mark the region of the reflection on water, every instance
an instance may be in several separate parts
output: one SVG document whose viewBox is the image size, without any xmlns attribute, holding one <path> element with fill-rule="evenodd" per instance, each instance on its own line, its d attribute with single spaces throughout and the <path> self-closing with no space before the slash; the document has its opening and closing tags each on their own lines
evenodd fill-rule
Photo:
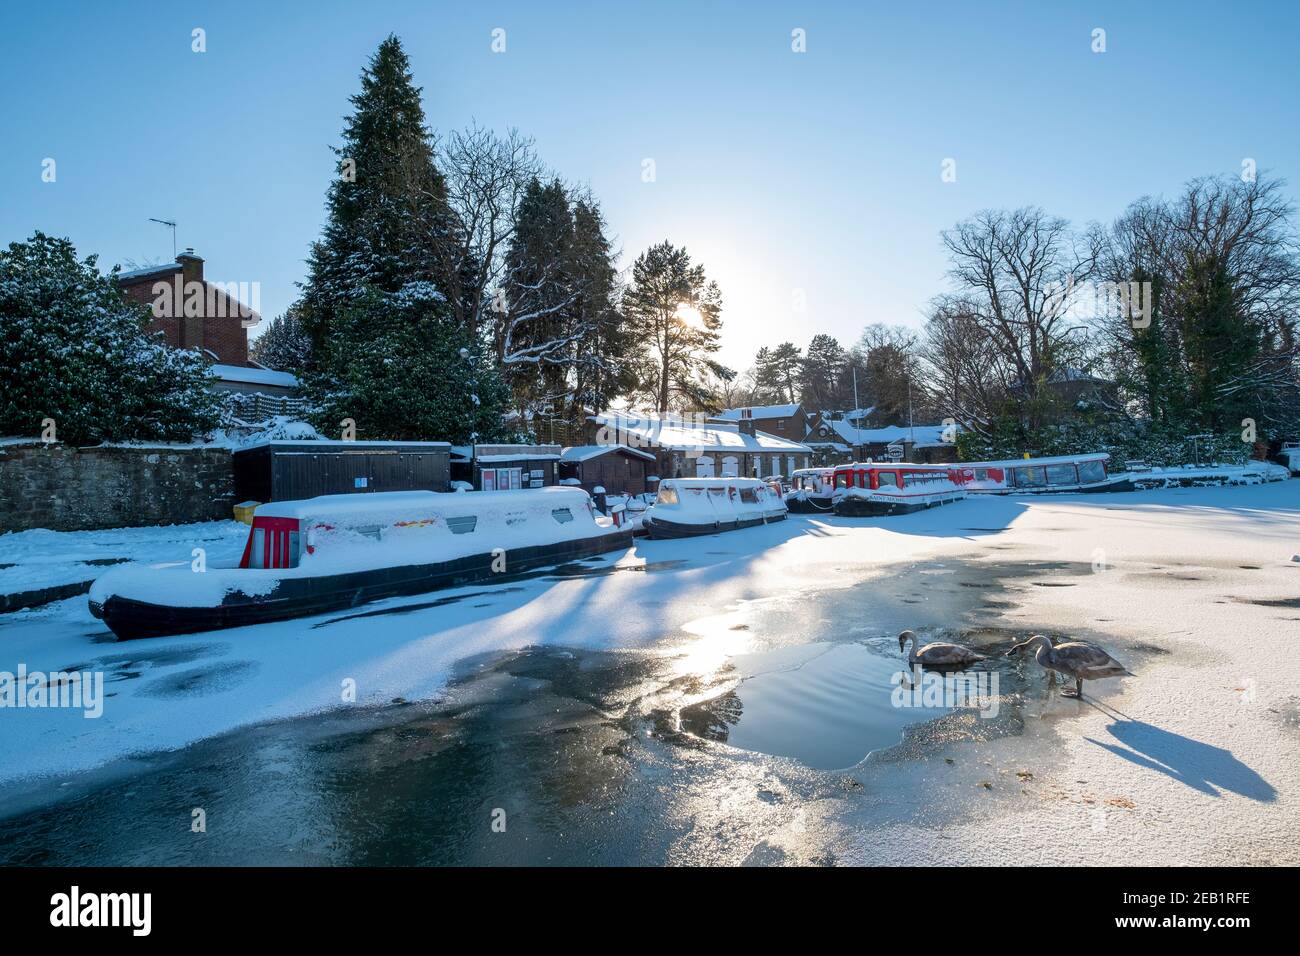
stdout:
<svg viewBox="0 0 1300 956">
<path fill-rule="evenodd" d="M 682 708 L 682 727 L 692 734 L 748 750 L 790 757 L 819 770 L 851 769 L 872 751 L 899 743 L 906 727 L 952 714 L 964 702 L 992 721 L 1000 719 L 1005 696 L 1024 688 L 1023 671 L 994 658 L 963 674 L 924 674 L 916 694 L 906 693 L 916 681 L 903 658 L 879 643 L 853 642 L 804 646 L 734 659 L 740 683 L 719 696 Z M 963 694 L 967 680 L 977 681 L 995 696 L 969 700 Z M 925 706 L 935 702 L 948 706 Z"/>
</svg>

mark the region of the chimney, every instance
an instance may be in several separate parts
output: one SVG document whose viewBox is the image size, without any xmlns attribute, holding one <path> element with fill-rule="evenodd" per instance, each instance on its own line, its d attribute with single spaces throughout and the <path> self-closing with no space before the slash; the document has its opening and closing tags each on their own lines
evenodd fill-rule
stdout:
<svg viewBox="0 0 1300 956">
<path fill-rule="evenodd" d="M 181 267 L 182 295 L 179 299 L 183 305 L 178 319 L 179 341 L 180 347 L 202 349 L 206 306 L 205 288 L 203 284 L 203 259 L 195 254 L 191 246 L 175 258 Z M 195 297 L 198 302 L 191 302 Z"/>
</svg>

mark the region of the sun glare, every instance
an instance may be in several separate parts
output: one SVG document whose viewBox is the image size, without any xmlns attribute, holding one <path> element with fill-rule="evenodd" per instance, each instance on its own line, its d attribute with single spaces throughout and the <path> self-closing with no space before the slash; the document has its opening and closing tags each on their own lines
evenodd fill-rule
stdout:
<svg viewBox="0 0 1300 956">
<path fill-rule="evenodd" d="M 676 313 L 677 317 L 686 325 L 695 328 L 704 328 L 704 319 L 700 310 L 690 305 L 683 304 L 678 307 Z"/>
</svg>

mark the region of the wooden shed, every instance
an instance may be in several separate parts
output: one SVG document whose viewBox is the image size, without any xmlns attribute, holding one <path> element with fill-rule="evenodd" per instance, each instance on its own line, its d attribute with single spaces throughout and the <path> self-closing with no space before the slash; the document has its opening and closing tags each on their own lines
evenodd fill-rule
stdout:
<svg viewBox="0 0 1300 956">
<path fill-rule="evenodd" d="M 468 482 L 476 490 L 490 491 L 535 488 L 555 485 L 557 481 L 556 467 L 562 450 L 560 445 L 479 445 L 454 449 L 451 476 L 454 480 Z"/>
<path fill-rule="evenodd" d="M 380 442 L 325 440 L 271 441 L 233 452 L 233 466 L 236 500 L 265 502 L 304 499 L 330 494 L 415 490 L 448 491 L 450 481 L 449 461 L 451 445 L 444 442 Z"/>
<path fill-rule="evenodd" d="M 602 487 L 611 495 L 625 494 L 638 495 L 654 489 L 648 487 L 647 479 L 654 476 L 657 458 L 651 453 L 620 444 L 565 447 L 560 459 L 559 476 L 561 481 L 570 484 L 575 481 L 590 493 L 597 487 Z"/>
</svg>

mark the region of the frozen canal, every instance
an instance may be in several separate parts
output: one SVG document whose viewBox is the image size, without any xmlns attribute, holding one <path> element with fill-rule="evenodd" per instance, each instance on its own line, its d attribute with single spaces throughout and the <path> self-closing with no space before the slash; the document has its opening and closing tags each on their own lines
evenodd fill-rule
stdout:
<svg viewBox="0 0 1300 956">
<path fill-rule="evenodd" d="M 1090 496 L 971 500 L 923 514 L 881 519 L 792 518 L 784 523 L 690 542 L 638 542 L 635 551 L 511 582 L 390 601 L 341 614 L 205 635 L 116 643 L 79 600 L 0 617 L 0 669 L 103 671 L 109 695 L 99 719 L 53 710 L 0 710 L 0 863 L 377 863 L 1133 863 L 1300 863 L 1300 561 L 1300 484 Z M 907 627 L 982 649 L 997 692 L 981 708 L 946 706 L 942 698 L 899 707 L 897 631 Z M 1051 695 L 1038 665 L 1000 656 L 1013 640 L 1035 632 L 1100 642 L 1138 676 L 1090 684 L 1083 704 Z M 203 526 L 212 561 L 239 545 L 237 529 Z M 157 532 L 150 559 L 188 558 L 189 544 Z M 0 563 L 21 561 L 30 540 L 0 537 Z"/>
</svg>

